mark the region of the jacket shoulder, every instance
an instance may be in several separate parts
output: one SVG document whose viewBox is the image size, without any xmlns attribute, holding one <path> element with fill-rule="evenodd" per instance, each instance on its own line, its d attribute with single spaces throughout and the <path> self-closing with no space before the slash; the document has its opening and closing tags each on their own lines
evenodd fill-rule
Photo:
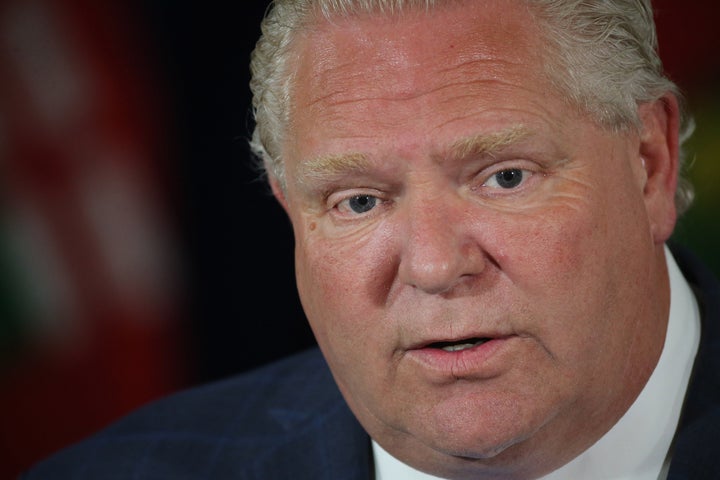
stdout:
<svg viewBox="0 0 720 480">
<path fill-rule="evenodd" d="M 342 432 L 353 431 L 362 439 L 362 434 L 343 400 L 318 349 L 312 349 L 229 379 L 177 393 L 141 408 L 89 438 L 58 453 L 37 465 L 23 477 L 29 480 L 51 478 L 95 479 L 146 478 L 162 479 L 219 478 L 279 478 L 290 473 L 276 468 L 273 463 L 281 451 L 285 457 L 324 446 L 312 446 Z M 269 467 L 277 476 L 267 474 Z"/>
</svg>

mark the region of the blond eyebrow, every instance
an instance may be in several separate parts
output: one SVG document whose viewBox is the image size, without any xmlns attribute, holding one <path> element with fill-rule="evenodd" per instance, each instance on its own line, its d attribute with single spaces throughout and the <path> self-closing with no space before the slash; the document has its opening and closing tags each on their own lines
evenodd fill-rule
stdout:
<svg viewBox="0 0 720 480">
<path fill-rule="evenodd" d="M 337 154 L 323 155 L 306 160 L 301 163 L 298 169 L 297 179 L 301 185 L 310 186 L 307 182 L 317 182 L 332 181 L 333 178 L 345 175 L 354 175 L 367 173 L 370 168 L 368 157 L 362 153 L 348 153 L 346 154 Z M 498 132 L 474 135 L 452 143 L 443 158 L 459 159 L 490 154 L 515 143 L 530 135 L 530 130 L 522 125 L 517 125 Z"/>
<path fill-rule="evenodd" d="M 359 153 L 347 153 L 349 154 L 328 155 L 324 155 L 310 159 L 301 163 L 298 173 L 298 180 L 303 184 L 308 181 L 322 181 L 330 179 L 336 176 L 351 174 L 358 174 L 367 172 L 369 167 L 366 155 Z"/>
<path fill-rule="evenodd" d="M 529 129 L 523 125 L 517 125 L 498 132 L 480 134 L 461 139 L 451 144 L 446 157 L 453 159 L 462 159 L 475 156 L 490 155 L 498 151 L 522 140 L 528 137 L 531 133 Z"/>
</svg>

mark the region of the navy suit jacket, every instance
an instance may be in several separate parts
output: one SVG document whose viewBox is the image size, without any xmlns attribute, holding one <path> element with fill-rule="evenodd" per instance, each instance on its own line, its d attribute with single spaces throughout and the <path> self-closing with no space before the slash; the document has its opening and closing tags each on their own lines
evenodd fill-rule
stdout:
<svg viewBox="0 0 720 480">
<path fill-rule="evenodd" d="M 52 479 L 114 479 L 171 480 L 194 479 L 311 480 L 369 480 L 374 478 L 370 440 L 343 400 L 319 351 L 312 349 L 247 374 L 174 395 L 143 408 L 94 436 L 51 457 L 33 468 L 22 477 L 27 480 Z M 712 275 L 685 250 L 675 250 L 675 257 L 699 299 L 703 321 L 701 342 L 674 447 L 669 479 L 720 479 L 720 288 Z"/>
</svg>

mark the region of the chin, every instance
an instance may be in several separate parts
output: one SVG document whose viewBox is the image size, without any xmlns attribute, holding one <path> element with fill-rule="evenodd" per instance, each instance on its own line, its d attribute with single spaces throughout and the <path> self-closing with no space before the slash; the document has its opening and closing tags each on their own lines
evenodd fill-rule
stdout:
<svg viewBox="0 0 720 480">
<path fill-rule="evenodd" d="M 434 449 L 456 457 L 475 459 L 489 459 L 498 456 L 509 448 L 524 442 L 536 434 L 554 414 L 530 405 L 524 405 L 516 398 L 505 398 L 501 395 L 474 395 L 458 402 L 458 399 L 438 405 L 433 412 L 426 416 L 425 421 L 417 426 L 418 438 L 424 438 L 427 445 Z"/>
<path fill-rule="evenodd" d="M 453 445 L 449 450 L 439 446 L 441 450 L 433 448 L 429 450 L 413 448 L 409 456 L 399 457 L 404 462 L 427 473 L 444 478 L 459 480 L 475 480 L 479 478 L 500 479 L 534 478 L 551 470 L 540 460 L 536 459 L 523 448 L 522 444 L 510 440 L 509 445 L 493 446 L 489 445 L 485 446 L 479 445 L 464 450 L 459 449 L 459 445 Z"/>
<path fill-rule="evenodd" d="M 469 435 L 466 433 L 449 438 L 436 439 L 426 444 L 432 449 L 443 455 L 455 458 L 464 461 L 491 460 L 503 456 L 507 451 L 520 444 L 527 439 L 527 435 L 508 436 L 508 432 L 504 431 L 501 435 L 483 434 Z"/>
</svg>

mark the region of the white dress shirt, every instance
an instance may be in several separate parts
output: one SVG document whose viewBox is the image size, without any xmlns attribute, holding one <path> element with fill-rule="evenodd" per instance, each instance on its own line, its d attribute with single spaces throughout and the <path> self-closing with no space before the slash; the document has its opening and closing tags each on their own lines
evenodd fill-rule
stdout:
<svg viewBox="0 0 720 480">
<path fill-rule="evenodd" d="M 700 339 L 700 317 L 697 302 L 687 282 L 682 275 L 671 253 L 666 246 L 666 257 L 670 281 L 671 297 L 670 312 L 665 344 L 657 365 L 641 393 L 622 418 L 601 438 L 592 446 L 566 465 L 545 476 L 540 480 L 665 480 L 667 473 L 672 439 L 678 423 L 684 398 Z M 438 478 L 415 470 L 394 458 L 373 441 L 376 480 L 439 480 Z"/>
</svg>

